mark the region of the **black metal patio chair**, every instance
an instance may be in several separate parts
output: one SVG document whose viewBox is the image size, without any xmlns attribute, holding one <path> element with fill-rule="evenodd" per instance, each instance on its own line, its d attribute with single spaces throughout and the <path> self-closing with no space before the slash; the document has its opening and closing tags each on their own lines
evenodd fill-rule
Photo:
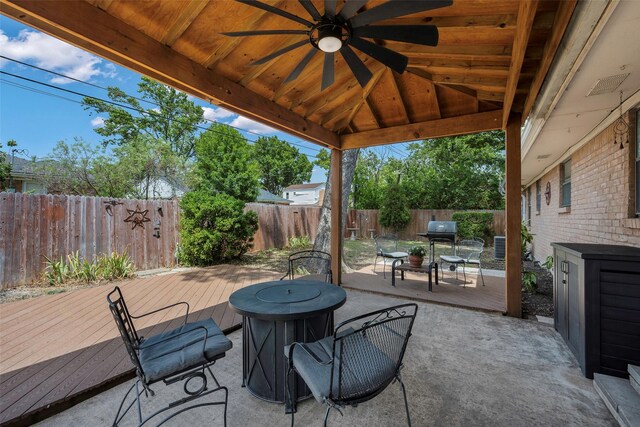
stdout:
<svg viewBox="0 0 640 427">
<path fill-rule="evenodd" d="M 334 408 L 340 412 L 346 405 L 353 406 L 371 399 L 378 395 L 391 383 L 397 380 L 400 384 L 403 394 L 408 426 L 411 426 L 410 416 L 405 387 L 400 374 L 403 364 L 403 359 L 417 311 L 417 304 L 411 303 L 387 308 L 355 317 L 339 324 L 335 329 L 333 335 L 312 343 L 294 343 L 284 348 L 289 362 L 289 372 L 287 385 L 288 399 L 291 399 L 290 383 L 292 379 L 292 371 L 297 372 L 305 382 L 318 402 L 327 406 L 324 418 L 324 426 L 326 426 L 330 410 Z M 291 425 L 294 426 L 294 415 L 292 411 Z"/>
<path fill-rule="evenodd" d="M 378 258 L 383 257 L 383 277 L 386 278 L 386 259 L 390 259 L 394 260 L 399 259 L 405 259 L 410 255 L 405 251 L 400 250 L 398 246 L 398 240 L 396 236 L 391 235 L 379 236 L 375 237 L 376 255 L 374 262 L 374 271 L 375 273 Z"/>
<path fill-rule="evenodd" d="M 332 283 L 331 255 L 327 252 L 315 250 L 305 250 L 290 254 L 288 261 L 288 271 L 280 280 L 286 279 L 291 280 L 301 276 L 324 276 L 324 280 L 328 283 Z"/>
<path fill-rule="evenodd" d="M 137 316 L 130 314 L 120 289 L 116 287 L 106 298 L 130 358 L 136 369 L 137 379 L 124 396 L 114 419 L 113 426 L 117 426 L 136 402 L 139 427 L 161 413 L 218 391 L 224 391 L 224 400 L 211 402 L 193 404 L 178 410 L 162 420 L 158 426 L 179 414 L 193 408 L 212 405 L 224 405 L 224 425 L 226 425 L 228 391 L 226 387 L 221 386 L 211 370 L 211 366 L 219 359 L 225 356 L 225 352 L 232 348 L 232 343 L 222 332 L 216 323 L 211 319 L 188 323 L 189 305 L 184 301 Z M 182 305 L 186 308 L 183 325 L 178 328 L 149 337 L 140 336 L 135 328 L 133 320 Z M 154 395 L 151 385 L 161 381 L 168 385 L 182 381 L 186 396 L 143 418 L 140 400 L 141 393 Z M 208 389 L 205 370 L 209 372 L 216 388 Z M 135 396 L 123 412 L 125 402 L 135 387 Z M 196 379 L 196 385 L 201 382 L 198 388 L 189 388 L 189 383 Z"/>
</svg>

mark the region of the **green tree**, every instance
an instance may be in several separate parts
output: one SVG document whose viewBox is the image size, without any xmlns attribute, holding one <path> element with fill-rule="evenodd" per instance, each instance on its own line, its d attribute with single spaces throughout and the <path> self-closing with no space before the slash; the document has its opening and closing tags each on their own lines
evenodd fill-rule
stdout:
<svg viewBox="0 0 640 427">
<path fill-rule="evenodd" d="M 104 148 L 93 147 L 81 139 L 76 139 L 74 143 L 70 144 L 60 141 L 48 156 L 48 160 L 34 164 L 34 170 L 41 174 L 49 191 L 75 195 L 91 195 L 118 198 L 125 197 L 135 190 L 135 181 L 130 172 L 130 163 L 106 154 Z"/>
<path fill-rule="evenodd" d="M 316 160 L 312 163 L 315 165 L 325 170 L 329 171 L 330 167 L 330 164 L 331 154 L 329 150 L 322 148 L 320 150 L 316 156 Z"/>
<path fill-rule="evenodd" d="M 398 232 L 402 230 L 408 225 L 411 220 L 411 215 L 403 188 L 396 182 L 392 182 L 387 185 L 382 203 L 380 209 L 380 224 L 391 229 L 395 232 Z"/>
<path fill-rule="evenodd" d="M 7 181 L 9 180 L 11 171 L 11 163 L 6 152 L 0 150 L 0 191 L 4 190 Z M 17 146 L 16 140 L 10 140 L 6 143 L 9 150 L 13 147 Z M 0 142 L 0 149 L 2 148 L 2 144 Z"/>
<path fill-rule="evenodd" d="M 195 188 L 212 194 L 224 193 L 244 202 L 255 202 L 258 192 L 258 164 L 252 155 L 252 150 L 245 138 L 236 130 L 228 126 L 215 123 L 210 126 L 208 130 L 202 133 L 196 143 L 195 182 Z"/>
<path fill-rule="evenodd" d="M 383 198 L 383 188 L 381 185 L 381 181 L 383 161 L 374 151 L 365 151 L 360 153 L 354 173 L 352 194 L 353 206 L 356 209 L 379 209 Z"/>
<path fill-rule="evenodd" d="M 259 167 L 260 175 L 260 184 L 268 191 L 274 194 L 280 195 L 285 187 L 294 184 L 300 184 L 310 179 L 312 173 L 313 165 L 304 154 L 300 153 L 298 149 L 281 140 L 273 136 L 271 137 L 262 137 L 258 138 L 254 146 L 254 153 Z"/>
<path fill-rule="evenodd" d="M 184 159 L 191 158 L 195 152 L 195 135 L 197 128 L 203 117 L 203 110 L 183 93 L 143 76 L 138 85 L 139 98 L 128 95 L 117 87 L 108 87 L 108 97 L 113 103 L 107 102 L 93 98 L 85 97 L 82 102 L 85 109 L 96 115 L 107 114 L 108 118 L 104 119 L 104 125 L 95 129 L 98 134 L 105 137 L 104 144 L 124 145 L 139 140 L 141 136 L 146 140 L 164 141 L 169 144 L 173 153 Z M 142 103 L 151 104 L 146 107 Z"/>
<path fill-rule="evenodd" d="M 504 137 L 502 131 L 495 131 L 468 135 L 425 140 L 419 143 L 414 143 L 409 146 L 409 155 L 405 162 L 402 183 L 408 197 L 410 209 L 501 209 L 503 205 L 503 198 L 499 192 L 499 183 L 504 174 Z"/>
</svg>

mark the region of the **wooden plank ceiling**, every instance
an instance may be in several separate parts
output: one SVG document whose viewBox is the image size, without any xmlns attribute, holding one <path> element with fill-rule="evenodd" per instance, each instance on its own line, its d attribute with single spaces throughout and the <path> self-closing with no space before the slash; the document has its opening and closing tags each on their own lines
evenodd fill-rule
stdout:
<svg viewBox="0 0 640 427">
<path fill-rule="evenodd" d="M 192 94 L 275 127 L 333 148 L 352 148 L 450 134 L 505 128 L 509 112 L 524 112 L 525 105 L 530 108 L 549 67 L 576 1 L 455 0 L 452 6 L 380 22 L 375 24 L 429 24 L 438 26 L 440 37 L 437 48 L 378 39 L 373 41 L 409 57 L 408 69 L 402 74 L 396 73 L 370 57 L 354 49 L 374 76 L 366 87 L 361 87 L 340 55 L 335 55 L 335 84 L 321 92 L 322 55 L 317 53 L 298 78 L 288 83 L 282 83 L 312 46 L 303 46 L 262 65 L 251 65 L 254 61 L 294 42 L 304 40 L 306 35 L 279 35 L 233 38 L 220 34 L 229 31 L 306 28 L 282 17 L 234 1 L 171 0 L 126 1 L 116 0 L 91 0 L 73 2 L 0 0 L 1 12 L 35 27 Z M 263 0 L 269 4 L 306 19 L 312 19 L 298 1 Z M 312 0 L 321 14 L 324 9 L 324 1 Z M 364 10 L 380 4 L 382 0 L 370 0 Z M 207 88 L 207 84 L 195 79 L 209 80 L 215 88 Z M 108 37 L 102 28 L 115 29 Z M 162 62 L 174 62 L 174 68 Z M 345 1 L 338 0 L 338 10 Z M 76 22 L 83 19 L 90 24 Z"/>
</svg>

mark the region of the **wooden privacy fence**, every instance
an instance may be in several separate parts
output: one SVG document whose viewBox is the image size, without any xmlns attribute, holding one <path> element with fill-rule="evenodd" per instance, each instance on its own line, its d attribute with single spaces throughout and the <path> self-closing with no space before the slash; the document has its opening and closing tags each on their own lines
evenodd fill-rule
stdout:
<svg viewBox="0 0 640 427">
<path fill-rule="evenodd" d="M 321 212 L 321 208 L 313 206 L 292 206 L 254 203 L 250 203 L 245 206 L 245 211 L 250 210 L 258 213 L 259 225 L 258 231 L 254 234 L 254 251 L 264 250 L 270 248 L 281 248 L 286 247 L 291 237 L 309 236 L 313 242 L 315 238 L 319 224 Z"/>
<path fill-rule="evenodd" d="M 401 232 L 397 234 L 400 239 L 409 240 L 417 240 L 417 233 L 426 232 L 427 224 L 434 215 L 436 220 L 441 221 L 448 221 L 452 220 L 452 215 L 460 211 L 454 210 L 411 210 L 411 221 L 407 227 Z M 353 227 L 358 229 L 356 233 L 356 237 L 370 237 L 370 229 L 375 230 L 373 235 L 381 235 L 389 232 L 379 224 L 379 210 L 350 210 L 347 219 L 347 224 L 345 228 Z M 493 213 L 493 222 L 494 230 L 496 235 L 504 235 L 505 231 L 505 215 L 504 211 L 493 211 L 477 211 L 480 212 L 489 212 Z M 345 229 L 345 237 L 350 236 L 351 232 Z"/>
<path fill-rule="evenodd" d="M 314 241 L 317 232 L 321 211 L 321 207 L 276 205 L 255 203 L 246 204 L 245 210 L 252 210 L 258 214 L 259 222 L 259 228 L 254 237 L 254 252 L 270 248 L 284 248 L 291 237 L 308 236 Z M 356 234 L 357 238 L 369 238 L 372 230 L 374 235 L 386 234 L 386 230 L 378 222 L 378 210 L 349 210 L 344 236 L 349 238 L 351 231 L 346 228 L 357 228 Z M 398 235 L 402 239 L 413 240 L 417 239 L 417 233 L 426 231 L 426 224 L 434 214 L 437 220 L 451 220 L 454 210 L 411 210 L 411 223 Z M 499 235 L 504 234 L 505 220 L 504 211 L 486 211 L 493 213 L 495 233 Z"/>
<path fill-rule="evenodd" d="M 178 224 L 179 212 L 177 202 L 164 200 L 134 200 L 76 196 L 44 195 L 32 195 L 20 193 L 0 193 L 0 282 L 2 289 L 37 281 L 45 269 L 45 257 L 56 260 L 76 251 L 85 259 L 93 259 L 96 255 L 127 251 L 138 270 L 175 266 L 175 252 L 178 239 Z"/>
</svg>

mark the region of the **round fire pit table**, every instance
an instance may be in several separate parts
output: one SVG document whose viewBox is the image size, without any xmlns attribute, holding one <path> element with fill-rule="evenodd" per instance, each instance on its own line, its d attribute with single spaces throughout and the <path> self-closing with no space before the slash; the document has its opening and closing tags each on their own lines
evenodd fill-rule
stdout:
<svg viewBox="0 0 640 427">
<path fill-rule="evenodd" d="M 247 388 L 253 395 L 264 400 L 280 403 L 286 403 L 287 359 L 284 353 L 284 347 L 294 342 L 312 342 L 333 334 L 333 311 L 346 303 L 346 292 L 340 287 L 320 281 L 298 279 L 293 280 L 264 282 L 249 286 L 236 291 L 228 298 L 231 308 L 243 316 L 243 379 L 242 386 Z M 291 392 L 295 402 L 311 397 L 311 393 L 302 379 L 295 375 L 295 379 L 291 378 Z M 295 408 L 286 408 L 287 412 L 296 410 Z"/>
</svg>

